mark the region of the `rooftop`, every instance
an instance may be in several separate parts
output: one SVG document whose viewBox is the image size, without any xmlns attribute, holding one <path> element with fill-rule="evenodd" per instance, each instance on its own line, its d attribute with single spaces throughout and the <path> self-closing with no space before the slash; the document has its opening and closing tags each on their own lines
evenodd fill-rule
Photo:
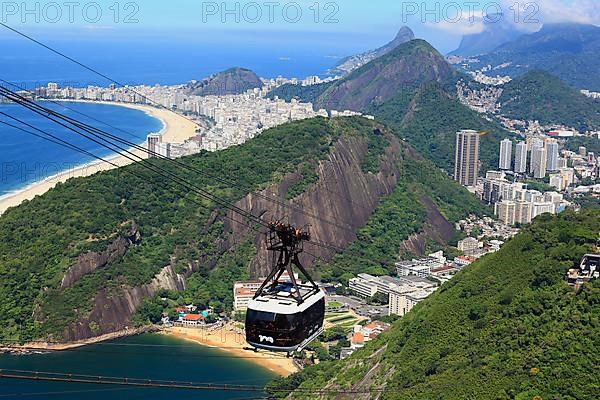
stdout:
<svg viewBox="0 0 600 400">
<path fill-rule="evenodd" d="M 185 321 L 197 321 L 204 320 L 204 316 L 197 314 L 188 314 L 183 317 L 184 322 Z"/>
</svg>

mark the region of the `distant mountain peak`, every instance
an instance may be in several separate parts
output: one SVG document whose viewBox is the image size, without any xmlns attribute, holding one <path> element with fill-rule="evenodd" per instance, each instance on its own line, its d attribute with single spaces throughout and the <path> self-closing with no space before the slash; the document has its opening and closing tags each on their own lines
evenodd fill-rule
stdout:
<svg viewBox="0 0 600 400">
<path fill-rule="evenodd" d="M 407 26 L 402 26 L 396 35 L 394 39 L 383 46 L 379 48 L 342 59 L 335 68 L 329 71 L 334 74 L 346 75 L 366 64 L 371 61 L 386 54 L 405 43 L 415 39 L 414 32 Z"/>
<path fill-rule="evenodd" d="M 473 56 L 490 52 L 504 44 L 514 40 L 522 34 L 515 26 L 507 22 L 503 14 L 490 14 L 484 20 L 484 30 L 480 33 L 464 35 L 458 49 L 450 53 L 451 55 L 468 56 Z"/>
<path fill-rule="evenodd" d="M 402 26 L 393 41 L 389 43 L 399 42 L 397 44 L 401 44 L 409 41 L 415 39 L 415 35 L 411 28 L 407 26 Z"/>
<path fill-rule="evenodd" d="M 355 70 L 344 78 L 337 81 L 322 94 L 317 100 L 317 106 L 333 110 L 349 110 L 360 111 L 374 104 L 384 102 L 395 96 L 402 90 L 419 87 L 426 82 L 435 81 L 441 82 L 452 76 L 455 72 L 438 51 L 425 40 L 417 39 L 404 43 Z"/>
</svg>

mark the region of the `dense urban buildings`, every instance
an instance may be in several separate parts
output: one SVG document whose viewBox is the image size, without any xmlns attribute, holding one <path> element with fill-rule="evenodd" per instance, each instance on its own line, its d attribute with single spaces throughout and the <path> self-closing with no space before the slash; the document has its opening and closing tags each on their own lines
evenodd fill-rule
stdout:
<svg viewBox="0 0 600 400">
<path fill-rule="evenodd" d="M 149 151 L 159 156 L 175 158 L 198 153 L 203 150 L 215 151 L 241 144 L 268 129 L 292 121 L 320 116 L 325 117 L 359 115 L 361 114 L 345 110 L 341 111 L 332 110 L 328 112 L 324 110 L 315 111 L 311 103 L 302 103 L 295 100 L 288 102 L 277 98 L 273 99 L 267 98 L 267 93 L 274 88 L 288 83 L 306 86 L 325 82 L 316 77 L 310 77 L 302 81 L 280 78 L 267 80 L 263 79 L 264 86 L 260 89 L 252 89 L 237 95 L 211 96 L 200 96 L 192 94 L 188 84 L 168 86 L 156 85 L 152 86 L 118 87 L 112 85 L 107 88 L 92 86 L 86 88 L 60 87 L 55 83 L 50 83 L 45 87 L 34 89 L 35 97 L 61 100 L 96 101 L 139 104 L 163 107 L 184 115 L 198 124 L 199 128 L 196 136 L 182 143 L 166 143 L 159 133 L 151 134 L 147 139 L 146 144 Z"/>
<path fill-rule="evenodd" d="M 463 130 L 456 133 L 455 180 L 464 186 L 474 186 L 476 185 L 479 172 L 479 149 L 480 137 L 479 132 L 472 130 Z"/>
</svg>

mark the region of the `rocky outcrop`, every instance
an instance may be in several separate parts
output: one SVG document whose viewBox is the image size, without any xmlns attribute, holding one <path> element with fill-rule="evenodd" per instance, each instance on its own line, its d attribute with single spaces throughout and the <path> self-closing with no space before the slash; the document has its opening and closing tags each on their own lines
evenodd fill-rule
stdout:
<svg viewBox="0 0 600 400">
<path fill-rule="evenodd" d="M 71 286 L 84 276 L 100 268 L 102 268 L 124 255 L 130 246 L 140 243 L 142 236 L 133 222 L 127 236 L 120 236 L 109 244 L 105 250 L 97 252 L 88 252 L 79 256 L 77 262 L 70 267 L 66 272 L 61 282 L 61 289 L 65 289 Z"/>
<path fill-rule="evenodd" d="M 125 287 L 115 290 L 103 289 L 97 293 L 93 303 L 93 308 L 87 317 L 69 325 L 62 336 L 65 341 L 76 341 L 104 335 L 120 331 L 133 329 L 131 317 L 146 298 L 153 296 L 162 289 L 175 290 L 185 290 L 185 281 L 183 276 L 176 274 L 171 265 L 162 269 L 151 282 L 140 287 L 130 288 Z"/>
<path fill-rule="evenodd" d="M 368 150 L 367 139 L 356 137 L 346 137 L 340 140 L 327 158 L 319 163 L 316 169 L 319 181 L 292 201 L 286 201 L 293 209 L 283 207 L 254 194 L 250 194 L 236 204 L 240 208 L 250 211 L 255 215 L 262 215 L 264 220 L 284 218 L 299 226 L 310 225 L 313 240 L 326 242 L 343 248 L 356 239 L 356 231 L 364 226 L 377 206 L 381 197 L 390 194 L 397 184 L 399 175 L 398 162 L 401 155 L 401 144 L 396 137 L 388 135 L 390 144 L 382 158 L 379 174 L 366 173 L 362 171 L 361 164 Z M 259 234 L 254 238 L 258 252 L 251 269 L 252 275 L 256 277 L 264 275 L 268 269 L 268 260 L 264 236 Z M 305 265 L 309 266 L 315 263 L 315 257 L 327 261 L 334 255 L 333 250 L 306 244 L 306 249 L 312 256 L 306 254 L 302 257 Z M 261 195 L 285 199 L 288 187 L 299 177 L 295 174 L 287 175 L 281 184 L 266 189 Z M 248 226 L 225 219 L 226 229 L 232 233 L 231 237 L 242 238 L 250 234 Z"/>
<path fill-rule="evenodd" d="M 250 89 L 262 88 L 264 84 L 260 78 L 253 71 L 243 68 L 235 67 L 206 78 L 201 81 L 191 85 L 189 91 L 190 94 L 204 96 L 214 95 L 219 96 L 241 94 Z"/>
<path fill-rule="evenodd" d="M 400 248 L 400 253 L 409 253 L 416 256 L 422 256 L 426 254 L 427 240 L 432 240 L 441 245 L 445 245 L 453 238 L 455 231 L 453 225 L 443 216 L 430 198 L 424 195 L 420 200 L 425 207 L 427 214 L 427 219 L 421 232 L 413 235 L 401 243 Z"/>
<path fill-rule="evenodd" d="M 330 71 L 331 74 L 336 75 L 340 74 L 345 75 L 351 72 L 369 62 L 388 53 L 400 45 L 415 39 L 415 36 L 412 30 L 408 26 L 403 26 L 399 31 L 393 40 L 380 48 L 359 54 L 344 58 Z"/>
</svg>

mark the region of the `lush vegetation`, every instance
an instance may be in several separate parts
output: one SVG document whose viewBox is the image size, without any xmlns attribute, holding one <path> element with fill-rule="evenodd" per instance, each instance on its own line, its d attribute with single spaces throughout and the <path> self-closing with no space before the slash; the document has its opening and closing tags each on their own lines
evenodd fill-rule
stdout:
<svg viewBox="0 0 600 400">
<path fill-rule="evenodd" d="M 470 69 L 475 70 L 480 69 L 488 65 L 499 66 L 505 63 L 506 67 L 499 69 L 497 73 L 514 77 L 523 74 L 532 69 L 539 69 L 544 70 L 560 78 L 574 87 L 596 91 L 600 91 L 600 76 L 598 69 L 597 56 L 600 52 L 600 28 L 594 25 L 587 25 L 575 23 L 563 23 L 557 24 L 545 23 L 542 29 L 538 32 L 522 35 L 513 41 L 505 44 L 489 54 L 477 57 L 479 62 L 468 63 Z"/>
<path fill-rule="evenodd" d="M 276 96 L 280 99 L 290 102 L 292 99 L 296 99 L 302 102 L 310 102 L 314 104 L 320 95 L 324 93 L 332 84 L 331 82 L 307 86 L 289 84 L 285 84 L 268 92 L 268 98 L 274 99 Z"/>
<path fill-rule="evenodd" d="M 449 179 L 446 175 L 427 160 L 411 157 L 406 154 L 400 165 L 401 177 L 393 193 L 383 198 L 365 227 L 358 232 L 358 240 L 354 242 L 342 253 L 336 255 L 330 263 L 319 267 L 322 280 L 346 282 L 359 273 L 367 273 L 375 275 L 384 275 L 394 272 L 394 263 L 398 256 L 401 242 L 414 234 L 421 232 L 427 217 L 427 211 L 422 199 L 430 199 L 448 221 L 455 222 L 472 213 L 481 215 L 486 212 L 485 207 L 468 191 Z M 364 259 L 372 260 L 370 264 L 365 264 Z"/>
<path fill-rule="evenodd" d="M 501 104 L 501 112 L 511 118 L 526 120 L 537 120 L 544 124 L 557 124 L 566 125 L 582 131 L 600 129 L 600 102 L 585 96 L 556 77 L 546 72 L 535 70 L 515 79 L 504 86 L 502 95 L 499 100 Z"/>
<path fill-rule="evenodd" d="M 600 138 L 596 137 L 574 137 L 568 139 L 565 144 L 565 149 L 578 153 L 579 147 L 582 146 L 586 147 L 588 152 L 593 152 L 596 156 L 600 155 Z M 598 101 L 598 105 L 600 108 L 600 101 Z"/>
<path fill-rule="evenodd" d="M 600 213 L 597 209 L 578 213 L 568 211 L 558 216 L 545 215 L 538 218 L 498 252 L 483 258 L 462 271 L 435 293 L 394 324 L 392 329 L 344 361 L 320 363 L 288 378 L 275 380 L 270 388 L 289 389 L 358 389 L 384 388 L 383 399 L 454 399 L 461 398 L 530 400 L 537 399 L 596 400 L 598 392 L 597 366 L 600 362 L 599 342 L 600 328 L 600 279 L 586 284 L 578 292 L 564 282 L 565 272 L 578 263 L 582 255 L 592 251 L 599 236 Z M 291 398 L 316 398 L 315 394 L 296 392 Z M 352 394 L 342 398 L 369 398 L 369 395 Z"/>
<path fill-rule="evenodd" d="M 195 193 L 185 192 L 173 185 L 165 183 L 162 177 L 149 173 L 139 165 L 132 165 L 117 171 L 103 172 L 88 178 L 72 180 L 29 202 L 8 211 L 0 219 L 0 295 L 4 300 L 0 306 L 0 338 L 26 340 L 49 335 L 59 338 L 68 324 L 87 315 L 98 290 L 103 288 L 117 296 L 121 287 L 134 287 L 148 282 L 164 267 L 172 263 L 180 273 L 190 266 L 214 265 L 220 257 L 219 238 L 223 233 L 222 222 L 207 224 L 216 206 Z M 268 131 L 246 144 L 216 153 L 204 153 L 183 160 L 187 163 L 214 176 L 234 177 L 235 185 L 216 182 L 210 177 L 187 173 L 185 179 L 229 201 L 234 201 L 255 190 L 264 188 L 305 163 L 311 163 L 326 156 L 342 132 L 361 134 L 372 132 L 373 128 L 360 117 L 331 120 L 318 118 L 282 126 Z M 118 236 L 125 236 L 134 221 L 142 237 L 141 245 L 130 247 L 126 254 L 103 268 L 86 275 L 69 288 L 60 289 L 62 278 L 66 270 L 77 261 L 78 256 L 87 252 L 102 250 Z M 224 308 L 229 301 L 224 290 L 211 290 L 211 301 L 219 300 Z M 152 162 L 177 174 L 182 172 L 159 159 Z M 222 277 L 222 285 L 231 284 Z"/>
<path fill-rule="evenodd" d="M 463 129 L 472 129 L 484 133 L 481 138 L 480 155 L 483 170 L 497 169 L 498 163 L 498 152 L 500 141 L 510 134 L 497 123 L 486 120 L 474 111 L 463 105 L 453 96 L 449 94 L 444 85 L 433 82 L 425 85 L 415 92 L 410 90 L 400 92 L 393 98 L 379 105 L 374 105 L 366 110 L 391 127 L 395 133 L 415 147 L 422 154 L 448 173 L 453 175 L 454 171 L 456 140 L 456 132 Z"/>
</svg>

